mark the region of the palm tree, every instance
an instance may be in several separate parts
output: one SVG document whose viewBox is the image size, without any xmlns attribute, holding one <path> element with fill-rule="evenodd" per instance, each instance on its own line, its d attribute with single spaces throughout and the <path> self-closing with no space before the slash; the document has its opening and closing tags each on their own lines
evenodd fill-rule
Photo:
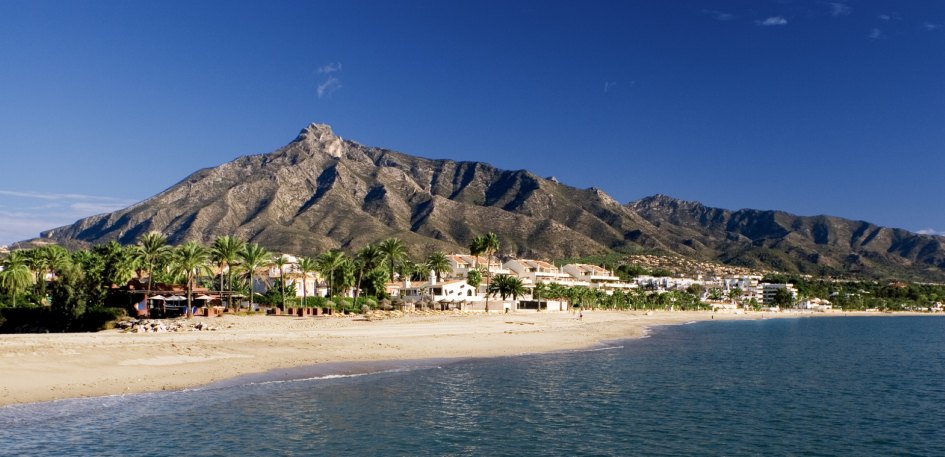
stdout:
<svg viewBox="0 0 945 457">
<path fill-rule="evenodd" d="M 437 276 L 438 279 L 442 280 L 443 273 L 452 270 L 448 259 L 445 254 L 437 250 L 429 255 L 426 261 L 426 268 Z"/>
<path fill-rule="evenodd" d="M 314 273 L 317 269 L 317 263 L 315 259 L 308 257 L 302 257 L 298 259 L 298 264 L 297 266 L 299 271 L 302 275 L 303 302 L 303 306 L 305 306 L 307 301 L 307 280 L 309 273 Z"/>
<path fill-rule="evenodd" d="M 543 294 L 548 298 L 549 287 L 548 284 L 542 282 L 538 282 L 534 287 L 532 291 L 533 298 L 535 298 L 537 305 L 538 310 L 541 311 L 541 303 L 540 299 Z"/>
<path fill-rule="evenodd" d="M 500 247 L 500 243 L 496 234 L 492 232 L 488 232 L 483 238 L 481 242 L 487 257 L 486 285 L 487 293 L 486 298 L 485 311 L 489 312 L 489 299 L 490 295 L 488 292 L 490 289 L 491 267 L 492 261 L 492 256 Z"/>
<path fill-rule="evenodd" d="M 318 256 L 318 260 L 317 260 L 319 272 L 326 276 L 329 282 L 328 294 L 330 298 L 335 292 L 334 287 L 335 271 L 343 267 L 347 259 L 344 253 L 339 250 L 334 249 L 325 252 Z"/>
<path fill-rule="evenodd" d="M 390 281 L 393 282 L 396 263 L 401 262 L 407 257 L 406 248 L 403 242 L 396 238 L 389 238 L 379 243 L 378 247 L 385 256 L 390 268 Z"/>
<path fill-rule="evenodd" d="M 139 259 L 141 263 L 147 266 L 148 276 L 148 283 L 145 295 L 146 302 L 153 288 L 155 273 L 155 264 L 165 259 L 171 249 L 166 244 L 167 240 L 160 232 L 152 231 L 140 236 L 134 252 Z"/>
<path fill-rule="evenodd" d="M 33 284 L 35 279 L 28 265 L 28 259 L 26 254 L 23 250 L 12 251 L 3 262 L 3 268 L 0 272 L 0 286 L 7 290 L 12 296 L 12 304 L 15 309 L 16 306 L 16 296 L 19 291 L 28 287 Z"/>
<path fill-rule="evenodd" d="M 204 272 L 209 272 L 210 252 L 206 247 L 194 241 L 190 241 L 180 246 L 174 250 L 173 258 L 174 268 L 176 271 L 183 274 L 186 280 L 187 296 L 187 318 L 192 318 L 192 301 L 193 289 L 195 281 L 200 274 Z"/>
<path fill-rule="evenodd" d="M 253 307 L 253 294 L 254 296 L 253 285 L 256 271 L 268 264 L 271 259 L 271 255 L 266 249 L 255 243 L 247 243 L 239 253 L 239 256 L 249 278 L 250 311 Z"/>
<path fill-rule="evenodd" d="M 729 296 L 731 300 L 733 300 L 734 304 L 737 306 L 739 301 L 742 297 L 743 293 L 742 289 L 738 287 L 733 287 L 729 292 Z"/>
<path fill-rule="evenodd" d="M 279 269 L 280 285 L 281 307 L 284 313 L 286 309 L 285 296 L 286 292 L 285 290 L 286 284 L 284 267 L 288 264 L 288 262 L 284 255 L 273 256 L 272 264 Z"/>
<path fill-rule="evenodd" d="M 32 268 L 36 276 L 35 283 L 36 287 L 35 291 L 36 295 L 43 304 L 47 304 L 46 282 L 45 278 L 49 273 L 61 270 L 66 265 L 71 263 L 71 259 L 68 251 L 63 247 L 56 245 L 46 245 L 36 249 L 28 251 L 27 257 Z"/>
<path fill-rule="evenodd" d="M 478 257 L 486 251 L 485 244 L 485 237 L 480 235 L 473 238 L 470 243 L 469 247 L 470 255 L 474 257 L 474 268 L 478 268 Z"/>
<path fill-rule="evenodd" d="M 242 240 L 234 236 L 226 235 L 215 239 L 211 248 L 211 258 L 217 265 L 220 271 L 220 290 L 230 292 L 227 296 L 227 309 L 232 308 L 232 285 L 233 271 L 240 259 L 239 254 L 245 244 Z M 226 277 L 227 281 L 224 284 L 224 267 L 226 267 Z"/>
<path fill-rule="evenodd" d="M 522 281 L 518 277 L 510 275 L 501 274 L 496 276 L 495 281 L 490 284 L 488 291 L 489 296 L 497 294 L 504 300 L 511 296 L 513 300 L 524 294 L 524 289 Z"/>
<path fill-rule="evenodd" d="M 356 255 L 358 270 L 357 284 L 355 290 L 355 304 L 360 296 L 361 283 L 365 272 L 371 272 L 382 264 L 386 258 L 385 254 L 377 245 L 369 244 L 360 250 Z"/>
<path fill-rule="evenodd" d="M 125 285 L 131 278 L 135 276 L 136 260 L 135 248 L 130 247 L 126 248 L 113 239 L 106 244 L 95 246 L 92 251 L 102 257 L 105 263 L 105 268 L 102 274 L 107 285 Z"/>
</svg>

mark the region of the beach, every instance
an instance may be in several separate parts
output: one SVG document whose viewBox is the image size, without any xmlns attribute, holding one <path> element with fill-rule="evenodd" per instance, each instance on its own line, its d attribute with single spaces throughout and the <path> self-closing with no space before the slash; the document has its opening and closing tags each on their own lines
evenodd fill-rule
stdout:
<svg viewBox="0 0 945 457">
<path fill-rule="evenodd" d="M 328 317 L 236 316 L 192 319 L 213 326 L 219 330 L 172 333 L 129 333 L 114 329 L 96 333 L 0 335 L 0 406 L 63 399 L 182 389 L 270 370 L 332 363 L 506 356 L 593 347 L 607 341 L 643 337 L 648 327 L 709 320 L 758 319 L 772 317 L 811 316 L 799 313 L 772 314 L 768 313 L 728 314 L 704 312 L 583 311 L 583 318 L 567 312 L 455 313 Z"/>
</svg>

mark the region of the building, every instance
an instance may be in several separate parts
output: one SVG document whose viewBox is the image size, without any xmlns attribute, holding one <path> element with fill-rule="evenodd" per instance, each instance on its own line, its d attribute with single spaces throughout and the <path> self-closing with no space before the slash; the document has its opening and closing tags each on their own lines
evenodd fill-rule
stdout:
<svg viewBox="0 0 945 457">
<path fill-rule="evenodd" d="M 254 278 L 253 283 L 253 288 L 254 292 L 262 294 L 266 292 L 272 285 L 274 280 L 285 277 L 286 286 L 295 285 L 295 295 L 299 298 L 303 298 L 303 291 L 310 297 L 327 295 L 327 283 L 320 280 L 319 275 L 315 272 L 309 272 L 303 275 L 298 266 L 298 257 L 287 254 L 283 254 L 282 257 L 285 261 L 285 265 L 280 269 L 277 265 L 270 265 L 264 273 Z"/>
<path fill-rule="evenodd" d="M 789 283 L 781 284 L 763 283 L 761 284 L 762 298 L 762 303 L 766 305 L 773 304 L 775 296 L 779 290 L 787 290 L 791 295 L 793 303 L 797 298 L 797 292 L 793 285 Z"/>
<path fill-rule="evenodd" d="M 832 309 L 832 304 L 828 300 L 816 298 L 800 301 L 796 306 L 799 309 L 821 311 L 826 311 Z"/>
<path fill-rule="evenodd" d="M 612 291 L 618 289 L 624 289 L 637 288 L 636 284 L 622 282 L 619 277 L 613 274 L 613 272 L 599 266 L 587 264 L 569 264 L 563 266 L 561 270 L 576 280 L 587 283 L 592 287 L 608 291 Z"/>
<path fill-rule="evenodd" d="M 574 278 L 570 275 L 561 271 L 554 265 L 546 261 L 526 259 L 512 259 L 503 264 L 503 268 L 508 270 L 519 278 L 525 285 L 530 286 L 539 283 L 560 283 L 564 285 L 571 285 L 569 283 L 574 282 Z"/>
</svg>

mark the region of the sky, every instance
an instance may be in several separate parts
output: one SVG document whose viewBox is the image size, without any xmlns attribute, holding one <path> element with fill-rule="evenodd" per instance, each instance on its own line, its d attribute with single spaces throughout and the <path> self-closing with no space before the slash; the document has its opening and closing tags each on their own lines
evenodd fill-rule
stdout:
<svg viewBox="0 0 945 457">
<path fill-rule="evenodd" d="M 801 215 L 827 214 L 920 232 L 945 234 L 945 1 L 687 0 L 661 1 L 295 1 L 88 1 L 0 0 L 0 245 L 26 239 L 86 216 L 119 209 L 165 190 L 200 168 L 216 166 L 243 155 L 269 152 L 289 143 L 309 122 L 328 123 L 343 138 L 424 157 L 487 162 L 504 169 L 526 169 L 580 188 L 598 187 L 623 203 L 658 193 L 722 208 L 778 209 Z"/>
</svg>

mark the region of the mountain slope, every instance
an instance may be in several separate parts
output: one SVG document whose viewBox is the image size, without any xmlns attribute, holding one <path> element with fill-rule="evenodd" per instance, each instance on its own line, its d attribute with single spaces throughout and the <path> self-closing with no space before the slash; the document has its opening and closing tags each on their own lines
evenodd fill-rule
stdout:
<svg viewBox="0 0 945 457">
<path fill-rule="evenodd" d="M 661 230 L 663 243 L 674 246 L 677 252 L 702 257 L 713 257 L 728 263 L 749 266 L 765 266 L 784 271 L 814 274 L 858 274 L 874 276 L 940 280 L 945 276 L 945 251 L 942 237 L 919 235 L 904 230 L 881 227 L 862 221 L 855 221 L 829 216 L 802 217 L 779 211 L 763 211 L 746 209 L 735 211 L 707 207 L 697 202 L 683 201 L 660 195 L 639 200 L 627 206 Z"/>
<path fill-rule="evenodd" d="M 160 194 L 124 210 L 83 219 L 74 224 L 45 232 L 40 236 L 62 242 L 76 240 L 93 244 L 114 239 L 131 244 L 142 234 L 155 229 L 166 234 L 173 243 L 189 240 L 208 242 L 220 234 L 232 234 L 282 251 L 311 254 L 331 248 L 356 248 L 385 237 L 397 236 L 419 249 L 457 249 L 468 244 L 473 236 L 493 230 L 503 237 L 503 252 L 550 257 L 585 255 L 622 247 L 628 241 L 625 232 L 650 225 L 600 191 L 575 189 L 524 171 L 504 171 L 483 163 L 425 159 L 378 148 L 366 147 L 334 135 L 328 126 L 314 124 L 304 129 L 292 143 L 270 154 L 246 156 L 214 168 L 200 170 Z"/>
<path fill-rule="evenodd" d="M 501 237 L 503 253 L 531 257 L 574 257 L 619 250 L 645 250 L 669 252 L 735 264 L 764 266 L 790 272 L 845 273 L 945 280 L 945 255 L 942 239 L 828 216 L 802 217 L 774 211 L 716 209 L 663 196 L 648 197 L 623 206 L 598 189 L 577 189 L 523 170 L 505 171 L 484 163 L 426 159 L 344 140 L 324 125 L 311 124 L 288 145 L 269 154 L 245 156 L 217 167 L 200 170 L 150 199 L 113 213 L 94 216 L 40 235 L 63 244 L 98 243 L 113 240 L 131 244 L 142 234 L 155 229 L 167 235 L 173 244 L 191 239 L 208 243 L 217 236 L 230 233 L 279 251 L 310 255 L 331 248 L 353 249 L 389 236 L 401 237 L 420 255 L 434 249 L 464 250 L 473 236 L 493 230 Z"/>
</svg>

